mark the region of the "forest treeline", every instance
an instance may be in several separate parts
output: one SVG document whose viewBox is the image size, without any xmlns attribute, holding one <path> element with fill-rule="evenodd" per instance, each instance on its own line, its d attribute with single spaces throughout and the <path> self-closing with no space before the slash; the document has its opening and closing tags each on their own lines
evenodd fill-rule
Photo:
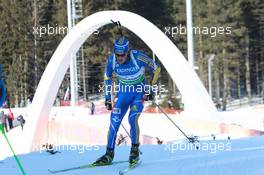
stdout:
<svg viewBox="0 0 264 175">
<path fill-rule="evenodd" d="M 214 99 L 218 100 L 221 98 L 225 100 L 256 96 L 264 96 L 264 0 L 192 0 L 193 14 L 195 61 L 196 70 L 205 87 L 208 88 L 208 59 L 211 54 L 215 55 L 212 66 L 212 91 Z M 8 100 L 10 107 L 23 106 L 28 99 L 32 99 L 42 74 L 53 53 L 67 32 L 67 0 L 0 0 L 0 63 L 4 66 L 5 80 L 8 91 Z M 138 14 L 146 18 L 162 30 L 175 44 L 187 58 L 186 11 L 185 0 L 75 0 L 76 10 L 80 15 L 76 22 L 96 12 L 106 10 L 127 10 Z M 98 87 L 103 80 L 106 58 L 111 53 L 113 43 L 118 34 L 117 28 L 112 25 L 108 25 L 101 28 L 94 34 L 88 38 L 78 53 L 77 60 L 78 80 L 79 84 L 78 88 L 79 98 L 87 101 L 91 95 L 98 94 Z M 124 34 L 128 37 L 133 48 L 144 51 L 152 58 L 153 53 L 143 41 L 127 29 L 123 29 Z M 177 88 L 163 66 L 159 82 L 165 85 L 171 99 L 177 95 Z M 62 99 L 70 83 L 69 74 L 67 72 L 57 96 Z M 54 33 L 48 33 L 48 28 L 54 28 L 49 31 Z"/>
</svg>

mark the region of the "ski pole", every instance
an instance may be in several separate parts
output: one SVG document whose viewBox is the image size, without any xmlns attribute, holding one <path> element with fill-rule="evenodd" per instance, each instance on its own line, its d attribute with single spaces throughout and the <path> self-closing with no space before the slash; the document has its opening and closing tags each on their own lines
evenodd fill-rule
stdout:
<svg viewBox="0 0 264 175">
<path fill-rule="evenodd" d="M 19 159 L 15 153 L 6 135 L 4 129 L 3 124 L 0 124 L 0 130 L 1 132 L 4 136 L 13 154 L 17 164 L 22 174 L 22 175 L 26 175 L 26 174 L 21 163 Z"/>
<path fill-rule="evenodd" d="M 169 117 L 157 103 L 153 100 L 153 102 L 152 100 L 153 104 L 155 104 L 164 115 L 175 125 L 173 126 L 176 126 L 179 131 L 187 138 L 190 143 L 191 143 L 195 146 L 197 145 L 194 144 L 195 140 L 196 139 L 188 137 L 176 123 Z"/>
<path fill-rule="evenodd" d="M 126 129 L 122 123 L 121 124 L 122 128 L 123 128 L 131 140 L 132 140 L 132 139 L 129 133 Z M 142 153 L 139 149 L 139 151 L 142 156 Z"/>
<path fill-rule="evenodd" d="M 120 21 L 115 21 L 111 20 L 112 23 L 117 26 L 119 33 L 121 37 L 123 36 L 122 27 Z"/>
<path fill-rule="evenodd" d="M 129 137 L 131 138 L 129 133 L 126 129 L 122 123 L 121 124 L 122 128 L 123 128 L 128 136 Z"/>
</svg>

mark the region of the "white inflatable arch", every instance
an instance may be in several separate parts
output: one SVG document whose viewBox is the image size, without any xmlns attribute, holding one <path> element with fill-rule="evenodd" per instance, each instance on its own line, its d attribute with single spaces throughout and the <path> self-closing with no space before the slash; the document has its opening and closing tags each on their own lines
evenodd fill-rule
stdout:
<svg viewBox="0 0 264 175">
<path fill-rule="evenodd" d="M 49 115 L 60 85 L 67 70 L 70 64 L 71 56 L 76 54 L 81 46 L 90 35 L 101 27 L 110 23 L 112 21 L 120 21 L 122 25 L 133 32 L 145 42 L 154 52 L 167 70 L 183 96 L 184 100 L 186 106 L 190 107 L 192 115 L 196 117 L 201 117 L 209 119 L 217 119 L 217 112 L 206 90 L 197 75 L 187 62 L 183 55 L 179 50 L 167 36 L 153 24 L 144 18 L 136 14 L 125 11 L 102 11 L 94 14 L 84 19 L 75 26 L 62 41 L 56 50 L 47 66 L 43 75 L 42 76 L 33 100 L 30 113 L 31 117 L 29 123 L 31 129 L 30 134 L 31 143 L 30 148 L 36 148 L 33 146 L 39 144 L 42 137 L 47 128 L 47 124 Z M 31 128 L 35 128 L 33 132 Z"/>
</svg>

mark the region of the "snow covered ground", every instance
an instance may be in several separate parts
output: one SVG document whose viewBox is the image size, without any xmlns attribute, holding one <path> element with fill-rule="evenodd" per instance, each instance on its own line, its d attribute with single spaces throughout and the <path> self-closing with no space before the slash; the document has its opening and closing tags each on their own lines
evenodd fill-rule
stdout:
<svg viewBox="0 0 264 175">
<path fill-rule="evenodd" d="M 262 104 L 263 105 L 258 105 L 249 107 L 245 107 L 231 111 L 221 112 L 220 113 L 221 118 L 222 122 L 232 124 L 239 125 L 247 128 L 259 130 L 264 131 L 264 105 Z"/>
<path fill-rule="evenodd" d="M 147 144 L 140 146 L 143 153 L 141 157 L 143 164 L 128 174 L 144 175 L 142 174 L 159 175 L 193 175 L 230 175 L 238 174 L 243 175 L 249 174 L 256 175 L 264 175 L 264 167 L 262 163 L 264 159 L 264 136 L 242 138 L 233 140 L 236 136 L 231 136 L 231 140 L 227 140 L 227 134 L 216 134 L 216 141 L 213 141 L 211 136 L 204 133 L 212 128 L 206 122 L 202 125 L 185 116 L 184 113 L 178 114 L 170 114 L 174 121 L 187 133 L 201 136 L 200 150 L 192 149 L 191 145 L 185 144 L 179 139 L 183 138 L 182 134 L 168 121 L 160 114 L 144 113 L 140 119 L 142 135 L 153 137 L 157 136 L 165 141 L 163 145 L 151 145 Z M 104 146 L 97 146 L 105 144 L 105 136 L 109 123 L 109 114 L 101 114 L 90 116 L 87 108 L 80 108 L 73 110 L 70 108 L 54 108 L 52 114 L 51 121 L 62 122 L 63 128 L 54 131 L 60 132 L 65 132 L 67 137 L 63 138 L 74 138 L 75 140 L 64 140 L 60 137 L 49 134 L 50 141 L 54 140 L 60 143 L 68 143 L 66 146 L 58 148 L 61 153 L 51 155 L 46 152 L 37 152 L 25 154 L 21 154 L 20 149 L 22 147 L 24 135 L 19 127 L 8 133 L 8 137 L 18 142 L 12 142 L 15 152 L 20 154 L 19 156 L 26 171 L 26 174 L 31 175 L 39 174 L 44 175 L 49 174 L 48 169 L 60 169 L 78 166 L 92 162 L 104 153 Z M 263 130 L 264 112 L 264 108 L 261 104 L 260 106 L 248 107 L 220 113 L 221 118 L 221 122 L 252 129 Z M 1 135 L 0 136 L 0 170 L 1 174 L 16 175 L 20 174 L 18 166 L 16 164 L 14 157 L 10 156 L 12 154 Z M 72 174 L 85 175 L 106 175 L 116 174 L 127 166 L 127 162 L 106 167 L 100 167 L 89 169 L 73 171 L 65 173 L 59 173 L 66 175 Z M 85 137 L 89 137 L 94 132 L 97 126 L 100 130 L 104 129 L 101 133 L 101 140 L 96 144 L 92 144 L 83 146 L 81 142 L 77 142 L 76 138 L 69 134 L 77 134 L 80 138 Z M 115 161 L 123 161 L 128 159 L 129 150 L 129 146 L 121 146 L 116 149 Z M 72 126 L 77 127 L 83 126 L 89 126 L 93 132 L 88 132 L 80 128 L 81 133 L 73 130 Z M 26 120 L 30 120 L 26 114 L 28 109 L 14 109 L 14 115 L 24 113 Z M 126 118 L 123 126 L 129 128 Z M 65 121 L 70 121 L 71 125 L 66 125 Z M 198 126 L 204 130 L 194 130 Z M 96 129 L 96 134 L 99 139 L 99 133 Z M 75 141 L 79 146 L 71 144 Z M 177 142 L 171 142 L 171 140 L 177 140 Z M 83 125 L 76 124 L 77 121 Z M 124 133 L 122 129 L 119 130 Z M 52 126 L 49 130 L 52 130 Z"/>
<path fill-rule="evenodd" d="M 184 142 L 177 142 L 165 145 L 144 145 L 140 148 L 143 153 L 141 156 L 142 164 L 138 167 L 127 174 L 142 175 L 226 175 L 264 175 L 264 169 L 263 163 L 264 157 L 264 137 L 260 136 L 258 137 L 254 137 L 235 140 L 226 140 L 204 141 L 200 142 L 200 149 L 196 150 L 192 147 Z M 69 150 L 60 150 L 61 152 L 54 155 L 44 152 L 40 153 L 38 152 L 22 155 L 19 156 L 25 168 L 26 173 L 29 175 L 34 175 L 38 174 L 42 175 L 46 175 L 50 174 L 48 169 L 62 169 L 86 164 L 93 161 L 105 152 L 104 147 L 91 147 L 84 151 L 80 145 L 78 150 L 76 146 Z M 118 175 L 119 170 L 125 169 L 127 167 L 127 163 L 116 164 L 116 165 L 71 171 L 58 174 L 65 175 Z M 1 174 L 16 175 L 20 174 L 20 173 L 13 157 L 11 157 L 1 161 L 0 166 Z M 121 146 L 116 149 L 115 161 L 120 161 L 127 160 L 129 152 L 129 147 L 125 146 Z"/>
</svg>

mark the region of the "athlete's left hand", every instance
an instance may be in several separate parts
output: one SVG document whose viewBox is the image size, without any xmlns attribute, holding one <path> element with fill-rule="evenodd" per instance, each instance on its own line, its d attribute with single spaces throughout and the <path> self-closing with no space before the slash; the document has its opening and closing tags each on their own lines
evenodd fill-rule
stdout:
<svg viewBox="0 0 264 175">
<path fill-rule="evenodd" d="M 154 93 L 152 92 L 149 93 L 144 95 L 143 99 L 146 101 L 150 101 L 154 100 Z"/>
</svg>

